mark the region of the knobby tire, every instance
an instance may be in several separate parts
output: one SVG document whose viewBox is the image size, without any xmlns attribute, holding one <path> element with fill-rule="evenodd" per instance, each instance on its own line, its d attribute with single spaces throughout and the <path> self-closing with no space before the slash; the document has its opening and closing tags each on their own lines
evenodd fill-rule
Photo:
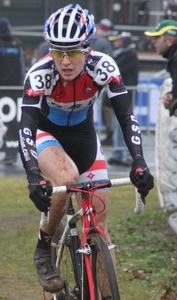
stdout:
<svg viewBox="0 0 177 300">
<path fill-rule="evenodd" d="M 104 295 L 102 296 L 112 296 L 112 300 L 120 300 L 120 296 L 118 288 L 118 285 L 114 268 L 110 253 L 110 251 L 107 244 L 103 238 L 100 234 L 93 234 L 91 237 L 90 243 L 91 249 L 91 256 L 92 270 L 96 295 L 96 299 L 98 300 L 102 299 L 98 277 L 98 273 L 100 277 L 101 275 L 101 279 L 103 283 L 102 292 Z M 110 291 L 108 295 L 107 294 L 107 290 L 109 290 Z M 101 262 L 100 264 L 100 260 L 101 258 Z"/>
</svg>

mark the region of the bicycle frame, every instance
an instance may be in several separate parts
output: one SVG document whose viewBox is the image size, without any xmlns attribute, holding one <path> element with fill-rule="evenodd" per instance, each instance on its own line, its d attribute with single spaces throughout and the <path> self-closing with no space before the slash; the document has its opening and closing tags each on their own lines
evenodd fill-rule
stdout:
<svg viewBox="0 0 177 300">
<path fill-rule="evenodd" d="M 106 237 L 103 231 L 98 227 L 96 219 L 96 213 L 93 206 L 89 195 L 85 195 L 83 192 L 82 196 L 81 207 L 74 215 L 66 215 L 67 217 L 67 223 L 61 239 L 56 262 L 56 267 L 58 268 L 62 256 L 63 248 L 65 245 L 65 241 L 69 230 L 71 225 L 77 223 L 81 218 L 82 220 L 82 226 L 81 245 L 81 249 L 78 249 L 78 253 L 82 253 L 84 257 L 86 269 L 86 272 L 89 279 L 88 281 L 90 293 L 90 300 L 96 300 L 95 295 L 94 285 L 92 273 L 91 264 L 89 257 L 91 250 L 90 251 L 89 246 L 87 243 L 87 237 L 91 234 L 96 233 L 96 232 L 102 235 L 106 242 Z"/>
<path fill-rule="evenodd" d="M 90 258 L 91 249 L 87 242 L 89 235 L 95 233 L 99 233 L 104 239 L 106 242 L 106 237 L 103 231 L 98 226 L 96 218 L 96 212 L 92 203 L 91 194 L 90 196 L 92 184 L 95 189 L 100 189 L 106 187 L 119 186 L 128 185 L 132 184 L 129 178 L 122 178 L 120 179 L 114 179 L 106 181 L 97 181 L 89 183 L 83 183 L 75 185 L 68 187 L 67 186 L 53 187 L 53 194 L 75 192 L 81 192 L 82 199 L 81 202 L 81 208 L 77 212 L 72 215 L 67 214 L 66 226 L 60 240 L 60 246 L 58 251 L 56 263 L 56 267 L 58 268 L 61 260 L 63 249 L 67 236 L 72 224 L 76 224 L 80 220 L 82 219 L 82 228 L 81 243 L 81 247 L 77 252 L 82 254 L 84 258 L 87 277 L 88 281 L 90 296 L 90 300 L 97 300 L 96 297 L 94 287 L 94 283 Z M 144 205 L 141 198 L 140 194 L 136 192 L 136 206 L 134 210 L 135 213 L 138 214 L 143 210 Z M 41 215 L 41 220 L 40 224 L 44 226 L 49 220 L 49 214 L 47 217 L 43 212 Z M 111 245 L 108 249 L 115 248 L 115 245 Z"/>
<path fill-rule="evenodd" d="M 83 212 L 84 212 L 82 220 L 83 227 L 82 229 L 81 246 L 82 248 L 78 250 L 79 253 L 83 253 L 84 259 L 85 261 L 86 271 L 88 279 L 89 288 L 90 294 L 90 300 L 97 300 L 95 297 L 95 293 L 93 277 L 92 272 L 90 257 L 91 250 L 89 245 L 87 243 L 87 239 L 89 235 L 89 234 L 98 233 L 103 236 L 103 237 L 106 242 L 106 237 L 103 231 L 98 227 L 96 217 L 96 213 L 91 200 L 90 195 L 82 193 L 82 199 L 81 204 Z"/>
</svg>

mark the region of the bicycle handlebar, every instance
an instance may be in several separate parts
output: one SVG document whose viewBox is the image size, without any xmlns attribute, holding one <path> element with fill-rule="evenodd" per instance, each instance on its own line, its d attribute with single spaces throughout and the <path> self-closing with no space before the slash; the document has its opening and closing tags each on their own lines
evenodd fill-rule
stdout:
<svg viewBox="0 0 177 300">
<path fill-rule="evenodd" d="M 135 214 L 139 214 L 143 211 L 144 205 L 142 198 L 140 192 L 139 194 L 136 187 L 135 189 L 135 197 L 136 195 L 135 201 L 135 205 L 134 212 Z M 122 178 L 118 179 L 114 179 L 110 180 L 112 184 L 113 187 L 119 186 L 132 185 L 132 183 L 130 179 L 131 178 Z"/>
<path fill-rule="evenodd" d="M 82 183 L 70 186 L 63 186 L 53 187 L 53 191 L 52 194 L 60 194 L 73 192 L 73 190 L 71 189 L 78 188 L 84 192 L 84 190 L 86 191 L 90 189 L 91 187 L 95 187 L 97 189 L 105 188 L 106 187 L 110 188 L 111 187 L 115 187 L 128 185 L 132 185 L 132 183 L 129 177 L 125 178 L 122 178 L 112 179 L 105 181 L 106 180 L 101 180 L 89 182 Z M 134 213 L 136 214 L 140 214 L 142 211 L 144 207 L 144 204 L 140 192 L 139 194 L 136 187 L 135 189 L 136 200 L 135 204 Z M 49 220 L 49 213 L 41 213 L 41 218 L 40 225 L 43 226 L 47 225 Z"/>
</svg>

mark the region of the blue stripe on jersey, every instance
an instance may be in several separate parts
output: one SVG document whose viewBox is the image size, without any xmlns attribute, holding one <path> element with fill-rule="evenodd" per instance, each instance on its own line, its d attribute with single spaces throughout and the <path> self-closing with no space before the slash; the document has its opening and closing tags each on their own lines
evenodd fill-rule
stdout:
<svg viewBox="0 0 177 300">
<path fill-rule="evenodd" d="M 81 110 L 74 111 L 70 111 L 70 112 L 59 109 L 54 108 L 50 106 L 50 110 L 49 114 L 47 118 L 52 122 L 57 125 L 62 126 L 68 126 L 66 125 L 72 126 L 76 125 L 82 122 L 87 118 L 87 114 L 89 107 L 84 108 Z"/>
</svg>

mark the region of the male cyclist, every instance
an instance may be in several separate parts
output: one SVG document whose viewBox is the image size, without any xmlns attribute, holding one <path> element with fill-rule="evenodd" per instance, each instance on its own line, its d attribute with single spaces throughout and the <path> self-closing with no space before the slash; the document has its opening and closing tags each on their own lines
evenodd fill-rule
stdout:
<svg viewBox="0 0 177 300">
<path fill-rule="evenodd" d="M 22 113 L 19 131 L 21 157 L 27 176 L 29 192 L 29 196 L 40 212 L 50 211 L 50 219 L 48 225 L 39 229 L 38 240 L 34 256 L 34 260 L 37 270 L 39 280 L 44 289 L 52 293 L 57 292 L 63 287 L 63 282 L 51 259 L 51 239 L 57 225 L 65 212 L 70 195 L 66 194 L 51 196 L 51 186 L 66 185 L 74 184 L 80 181 L 87 181 L 107 178 L 106 164 L 100 142 L 94 127 L 93 116 L 93 105 L 103 87 L 105 87 L 115 113 L 121 125 L 127 145 L 132 156 L 133 162 L 130 176 L 133 183 L 139 188 L 139 192 L 145 197 L 153 187 L 153 177 L 150 173 L 143 156 L 140 132 L 137 120 L 133 114 L 127 91 L 123 83 L 117 64 L 106 54 L 92 51 L 91 42 L 95 33 L 95 26 L 93 18 L 86 9 L 82 9 L 79 5 L 71 4 L 58 10 L 50 16 L 45 25 L 44 35 L 51 48 L 50 53 L 31 67 L 25 79 L 22 108 Z M 106 220 L 108 197 L 106 189 L 97 192 L 105 200 L 106 210 L 97 216 L 98 224 L 104 231 L 110 244 Z M 143 178 L 139 179 L 135 176 L 136 170 L 140 168 L 143 170 Z M 103 293 L 103 299 L 110 299 L 108 294 Z M 99 208 L 99 201 L 94 201 L 95 206 Z"/>
</svg>

